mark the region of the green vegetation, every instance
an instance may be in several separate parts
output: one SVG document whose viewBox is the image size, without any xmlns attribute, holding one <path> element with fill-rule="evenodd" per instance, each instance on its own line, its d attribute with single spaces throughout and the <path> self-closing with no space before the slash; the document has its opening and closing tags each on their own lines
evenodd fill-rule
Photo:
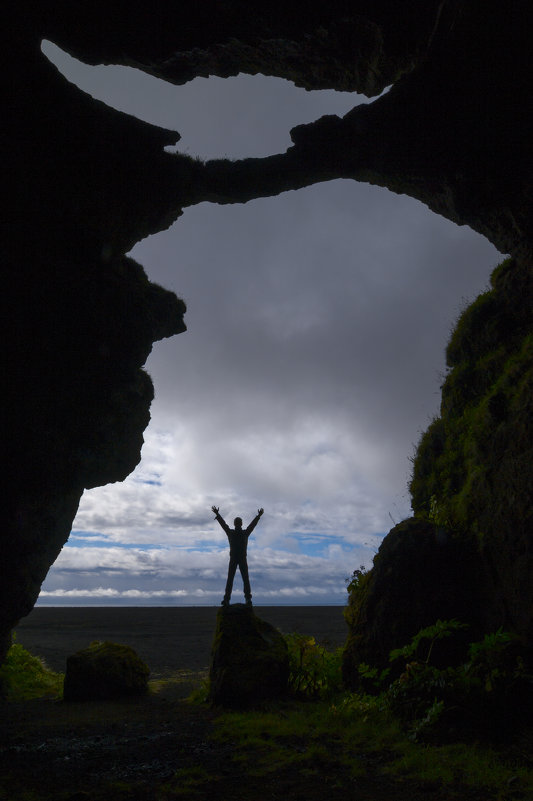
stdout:
<svg viewBox="0 0 533 801">
<path fill-rule="evenodd" d="M 354 570 L 352 576 L 346 581 L 349 600 L 348 606 L 344 609 L 344 616 L 347 624 L 351 627 L 353 623 L 357 618 L 360 610 L 366 600 L 371 577 L 371 573 L 362 564 L 359 569 Z"/>
<path fill-rule="evenodd" d="M 403 673 L 388 686 L 382 696 L 391 712 L 401 721 L 410 739 L 414 741 L 442 743 L 453 741 L 474 741 L 497 742 L 513 736 L 529 722 L 523 709 L 531 703 L 533 696 L 533 677 L 526 671 L 515 637 L 501 629 L 484 637 L 481 641 L 470 644 L 465 662 L 455 666 L 437 667 L 430 662 L 434 643 L 468 628 L 457 620 L 441 621 L 419 632 L 407 646 L 390 652 L 390 662 L 403 660 Z"/>
<path fill-rule="evenodd" d="M 222 713 L 217 719 L 215 725 L 215 741 L 231 747 L 232 762 L 249 775 L 258 777 L 283 771 L 289 768 L 295 769 L 306 777 L 327 773 L 335 777 L 336 781 L 349 780 L 365 772 L 359 755 L 355 753 L 349 734 L 340 716 L 332 711 L 331 706 L 322 701 L 308 703 L 283 703 L 268 711 Z"/>
<path fill-rule="evenodd" d="M 512 531 L 515 540 L 530 530 L 531 516 L 533 377 L 533 326 L 532 313 L 533 288 L 530 269 L 507 259 L 492 273 L 490 289 L 478 297 L 461 315 L 451 336 L 446 353 L 448 370 L 442 389 L 441 416 L 433 421 L 418 444 L 410 487 L 415 514 L 457 532 L 476 534 L 479 540 L 501 538 L 504 531 Z"/>
<path fill-rule="evenodd" d="M 307 698 L 327 697 L 339 691 L 342 685 L 341 672 L 342 648 L 338 648 L 333 652 L 329 652 L 325 647 L 318 645 L 313 637 L 300 634 L 289 634 L 283 636 L 288 646 L 289 662 L 289 689 L 294 695 Z"/>
<path fill-rule="evenodd" d="M 420 657 L 420 653 L 425 647 L 426 651 L 423 660 L 424 664 L 429 665 L 433 648 L 437 641 L 450 637 L 455 632 L 468 628 L 467 624 L 455 620 L 443 621 L 438 619 L 435 624 L 421 630 L 414 636 L 409 644 L 398 649 L 394 649 L 390 654 L 390 661 L 392 662 L 399 658 L 406 660 L 410 658 Z"/>
<path fill-rule="evenodd" d="M 148 690 L 151 695 L 158 695 L 175 696 L 184 697 L 188 693 L 191 701 L 195 703 L 202 703 L 208 701 L 209 686 L 207 670 L 178 670 L 171 673 L 167 673 L 164 677 L 151 679 L 148 682 Z"/>
<path fill-rule="evenodd" d="M 59 698 L 62 694 L 64 675 L 49 670 L 41 658 L 34 656 L 25 649 L 15 639 L 0 669 L 0 695 L 12 701 L 25 700 L 43 697 Z"/>
<path fill-rule="evenodd" d="M 390 681 L 389 670 L 380 671 L 367 665 L 360 665 L 360 674 L 366 679 L 365 686 L 373 685 L 374 695 L 342 691 L 341 672 L 341 651 L 329 652 L 309 637 L 298 634 L 285 635 L 291 663 L 290 684 L 292 698 L 249 711 L 217 713 L 213 738 L 229 755 L 228 771 L 258 782 L 285 781 L 289 772 L 300 788 L 319 780 L 333 798 L 352 791 L 355 782 L 370 778 L 404 782 L 410 780 L 448 789 L 451 797 L 459 799 L 468 788 L 485 791 L 487 800 L 529 797 L 533 794 L 533 769 L 523 747 L 509 741 L 500 747 L 480 738 L 480 725 L 484 735 L 494 734 L 486 719 L 501 714 L 501 702 L 508 703 L 514 685 L 521 691 L 524 681 L 531 682 L 514 648 L 514 637 L 500 630 L 469 646 L 467 662 L 455 667 L 438 668 L 431 663 L 437 642 L 463 634 L 468 627 L 458 620 L 440 621 L 422 630 L 405 646 L 390 653 L 391 664 L 404 663 L 400 677 Z M 364 585 L 366 573 L 362 568 L 354 578 L 358 586 Z M 221 776 L 209 776 L 209 782 L 222 781 Z M 195 785 L 201 798 L 201 785 Z"/>
<path fill-rule="evenodd" d="M 475 743 L 445 744 L 441 745 L 413 742 L 405 732 L 382 698 L 343 693 L 333 702 L 323 700 L 281 703 L 268 710 L 220 714 L 215 721 L 214 740 L 230 753 L 231 771 L 265 782 L 283 780 L 289 771 L 296 777 L 301 788 L 310 780 L 320 781 L 322 785 L 340 794 L 353 792 L 354 781 L 372 777 L 379 782 L 381 777 L 402 781 L 411 780 L 450 788 L 449 798 L 462 798 L 465 787 L 485 791 L 487 800 L 533 796 L 533 772 L 526 758 L 515 752 L 505 752 Z"/>
<path fill-rule="evenodd" d="M 182 799 L 202 798 L 202 789 L 212 783 L 213 779 L 212 773 L 206 768 L 200 765 L 192 765 L 187 767 L 181 768 L 175 773 L 172 782 L 168 785 L 164 787 L 165 793 L 165 798 L 174 799 Z"/>
<path fill-rule="evenodd" d="M 340 650 L 329 652 L 310 637 L 285 634 L 291 662 L 291 697 L 248 711 L 214 712 L 212 726 L 195 752 L 184 746 L 184 760 L 177 773 L 154 786 L 164 799 L 199 799 L 207 797 L 234 797 L 237 788 L 242 797 L 266 797 L 273 787 L 289 800 L 298 797 L 340 799 L 353 796 L 354 786 L 364 787 L 369 798 L 387 791 L 393 798 L 396 782 L 403 793 L 412 781 L 419 788 L 439 789 L 450 799 L 463 799 L 472 787 L 488 801 L 502 801 L 533 797 L 533 772 L 526 739 L 496 745 L 462 737 L 455 712 L 473 708 L 497 712 L 502 698 L 507 703 L 510 687 L 530 680 L 517 654 L 514 637 L 500 630 L 470 645 L 465 664 L 444 668 L 432 664 L 439 641 L 464 634 L 464 625 L 456 620 L 440 621 L 420 631 L 407 645 L 391 652 L 391 665 L 403 663 L 403 673 L 391 681 L 386 671 L 374 674 L 374 695 L 342 690 Z M 41 661 L 14 643 L 1 673 L 11 701 L 60 695 L 62 676 L 48 671 Z M 172 685 L 194 680 L 192 675 L 184 672 L 151 683 L 152 693 L 172 697 Z M 135 784 L 113 782 L 115 797 L 127 800 L 143 797 L 144 788 Z M 194 692 L 189 702 L 205 703 L 208 687 L 204 676 L 203 682 Z M 361 675 L 372 675 L 372 666 L 361 666 Z M 32 798 L 21 789 L 16 798 Z M 456 736 L 450 741 L 450 724 Z"/>
</svg>

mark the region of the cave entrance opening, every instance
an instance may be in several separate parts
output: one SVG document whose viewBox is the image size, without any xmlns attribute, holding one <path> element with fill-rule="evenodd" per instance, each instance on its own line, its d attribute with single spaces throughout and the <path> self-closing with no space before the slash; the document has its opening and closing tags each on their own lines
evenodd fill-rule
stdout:
<svg viewBox="0 0 533 801">
<path fill-rule="evenodd" d="M 61 589 L 71 603 L 218 604 L 226 557 L 208 511 L 213 503 L 243 516 L 264 505 L 269 523 L 249 554 L 262 578 L 253 580 L 258 603 L 345 603 L 345 579 L 358 565 L 369 563 L 392 518 L 398 520 L 410 512 L 406 486 L 413 444 L 437 407 L 444 346 L 461 298 L 474 296 L 484 287 L 499 256 L 481 236 L 435 216 L 415 200 L 351 181 L 337 181 L 238 206 L 199 205 L 188 209 L 172 227 L 137 244 L 130 255 L 143 265 L 151 279 L 186 299 L 188 333 L 156 344 L 147 364 L 157 390 L 140 466 L 125 482 L 85 492 L 71 540 L 45 582 L 42 597 L 52 602 Z M 349 93 L 305 92 L 279 79 L 245 76 L 230 79 L 200 79 L 178 88 L 128 68 L 90 68 L 72 59 L 65 76 L 108 104 L 183 134 L 177 150 L 202 157 L 258 157 L 282 151 L 290 145 L 289 128 L 328 113 L 344 113 L 361 100 Z M 57 47 L 45 45 L 44 52 L 58 63 Z"/>
</svg>

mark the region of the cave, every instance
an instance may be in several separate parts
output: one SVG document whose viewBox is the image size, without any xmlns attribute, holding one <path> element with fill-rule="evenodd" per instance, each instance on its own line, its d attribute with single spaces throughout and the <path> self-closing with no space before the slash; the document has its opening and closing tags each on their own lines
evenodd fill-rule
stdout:
<svg viewBox="0 0 533 801">
<path fill-rule="evenodd" d="M 68 538 L 83 490 L 126 478 L 138 463 L 153 394 L 152 382 L 143 368 L 154 342 L 184 331 L 185 302 L 149 280 L 142 267 L 126 254 L 143 238 L 168 228 L 186 208 L 199 203 L 234 204 L 340 178 L 370 183 L 419 200 L 439 215 L 482 234 L 503 254 L 511 254 L 512 277 L 505 282 L 509 308 L 518 307 L 520 342 L 513 328 L 513 347 L 520 349 L 531 334 L 532 168 L 531 154 L 532 112 L 528 37 L 533 11 L 526 2 L 513 2 L 505 14 L 478 1 L 414 0 L 399 7 L 394 2 L 334 2 L 315 10 L 302 3 L 200 3 L 185 9 L 170 3 L 68 3 L 54 0 L 34 10 L 10 8 L 8 55 L 13 67 L 9 90 L 4 152 L 9 154 L 5 254 L 5 315 L 8 325 L 5 383 L 8 399 L 6 438 L 8 464 L 7 524 L 4 530 L 0 637 L 4 654 L 15 623 L 32 609 L 48 571 Z M 330 88 L 361 93 L 370 99 L 342 116 L 328 115 L 290 131 L 292 144 L 285 152 L 259 158 L 198 160 L 169 150 L 179 142 L 179 133 L 144 123 L 93 100 L 66 81 L 41 52 L 46 39 L 84 63 L 130 65 L 171 83 L 183 84 L 197 77 L 260 74 L 285 78 L 306 89 Z M 529 603 L 516 595 L 516 587 L 527 587 L 531 568 L 531 480 L 522 481 L 521 529 L 517 538 L 512 516 L 484 541 L 483 600 L 493 581 L 505 623 L 531 639 L 532 616 L 511 612 Z M 521 476 L 531 449 L 531 426 L 522 405 L 519 416 L 520 445 L 513 457 Z M 485 625 L 494 625 L 503 617 L 491 609 Z M 507 557 L 500 571 L 496 554 L 505 546 Z M 462 516 L 472 530 L 477 517 L 470 512 Z M 427 497 L 418 502 L 419 513 L 427 512 Z M 495 490 L 507 495 L 510 479 Z M 494 418 L 503 412 L 493 400 Z"/>
</svg>

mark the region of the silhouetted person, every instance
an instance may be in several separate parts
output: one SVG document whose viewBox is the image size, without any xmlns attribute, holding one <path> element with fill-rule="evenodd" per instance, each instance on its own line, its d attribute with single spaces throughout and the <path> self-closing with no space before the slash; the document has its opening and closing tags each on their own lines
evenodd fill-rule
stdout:
<svg viewBox="0 0 533 801">
<path fill-rule="evenodd" d="M 234 523 L 235 528 L 231 530 L 219 513 L 219 508 L 213 506 L 211 510 L 215 513 L 215 517 L 225 532 L 228 538 L 230 547 L 230 557 L 227 580 L 224 598 L 222 602 L 222 606 L 228 606 L 231 596 L 234 578 L 237 567 L 239 567 L 243 582 L 246 604 L 252 606 L 252 597 L 248 571 L 247 558 L 247 548 L 248 538 L 254 529 L 264 511 L 262 508 L 258 510 L 258 513 L 246 529 L 242 529 L 242 519 L 239 517 L 235 518 Z"/>
</svg>

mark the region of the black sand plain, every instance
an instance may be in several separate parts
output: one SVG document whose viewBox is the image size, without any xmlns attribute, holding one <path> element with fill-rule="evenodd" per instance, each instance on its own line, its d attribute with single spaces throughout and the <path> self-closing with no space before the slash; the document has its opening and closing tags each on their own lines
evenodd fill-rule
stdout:
<svg viewBox="0 0 533 801">
<path fill-rule="evenodd" d="M 65 672 L 67 657 L 95 640 L 115 642 L 131 646 L 151 669 L 151 678 L 163 678 L 179 671 L 200 672 L 208 669 L 218 607 L 35 607 L 27 617 L 21 620 L 16 629 L 17 641 L 34 654 L 43 658 L 50 669 L 59 672 Z M 253 608 L 257 615 L 285 633 L 298 633 L 312 636 L 331 651 L 345 643 L 348 629 L 344 620 L 342 606 L 258 606 Z"/>
</svg>

